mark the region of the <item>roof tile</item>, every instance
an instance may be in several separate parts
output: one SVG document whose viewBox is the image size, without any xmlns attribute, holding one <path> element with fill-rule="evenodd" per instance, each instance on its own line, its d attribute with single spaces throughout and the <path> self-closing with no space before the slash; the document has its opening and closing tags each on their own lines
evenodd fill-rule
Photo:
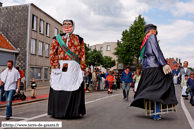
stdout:
<svg viewBox="0 0 194 129">
<path fill-rule="evenodd" d="M 6 49 L 15 50 L 12 45 L 8 42 L 4 36 L 0 33 L 0 48 Z"/>
</svg>

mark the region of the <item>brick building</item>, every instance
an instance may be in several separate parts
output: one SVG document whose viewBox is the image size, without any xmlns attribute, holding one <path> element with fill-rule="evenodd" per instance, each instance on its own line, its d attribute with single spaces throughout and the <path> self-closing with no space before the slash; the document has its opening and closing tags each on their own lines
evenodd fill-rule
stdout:
<svg viewBox="0 0 194 129">
<path fill-rule="evenodd" d="M 24 71 L 26 79 L 27 85 L 28 87 L 30 84 L 31 78 L 35 78 L 37 82 L 38 86 L 49 85 L 49 74 L 51 70 L 49 56 L 49 51 L 50 45 L 52 41 L 52 37 L 62 32 L 62 24 L 43 11 L 35 5 L 31 3 L 31 4 L 18 5 L 14 6 L 8 6 L 4 7 L 0 2 L 0 30 L 4 35 L 13 45 L 19 52 L 16 57 L 16 66 L 18 66 Z"/>
</svg>

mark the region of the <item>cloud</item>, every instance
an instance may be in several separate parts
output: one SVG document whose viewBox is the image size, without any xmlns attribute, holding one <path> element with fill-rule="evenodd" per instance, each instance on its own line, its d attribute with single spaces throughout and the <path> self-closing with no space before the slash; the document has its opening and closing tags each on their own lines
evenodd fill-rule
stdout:
<svg viewBox="0 0 194 129">
<path fill-rule="evenodd" d="M 159 23 L 158 28 L 159 35 L 158 36 L 161 41 L 162 42 L 167 43 L 165 44 L 170 43 L 176 43 L 183 39 L 189 34 L 194 34 L 194 22 L 185 20 L 177 20 L 175 21 L 171 24 L 164 24 L 160 25 Z"/>
<path fill-rule="evenodd" d="M 124 7 L 122 3 L 118 0 L 101 0 L 95 1 L 97 0 L 93 1 L 95 0 L 82 0 L 83 3 L 88 7 L 92 14 L 93 12 L 96 15 L 103 15 L 109 17 L 121 17 L 123 16 L 122 11 L 123 9 L 124 11 Z"/>
<path fill-rule="evenodd" d="M 20 1 L 20 2 L 12 0 L 0 0 L 1 3 L 3 3 L 3 6 L 10 6 L 15 5 L 19 5 L 24 3 L 24 1 Z"/>
<path fill-rule="evenodd" d="M 177 20 L 170 24 L 159 24 L 157 25 L 158 29 L 158 40 L 160 40 L 160 42 L 159 43 L 165 57 L 167 58 L 171 58 L 171 57 L 175 58 L 179 58 L 183 61 L 189 61 L 189 65 L 192 67 L 194 67 L 194 59 L 190 57 L 194 56 L 194 42 L 191 38 L 189 41 L 189 43 L 185 42 L 186 41 L 185 38 L 190 34 L 194 34 L 194 22 L 185 20 Z"/>
<path fill-rule="evenodd" d="M 193 9 L 194 7 L 194 0 L 189 1 L 185 2 L 181 2 L 178 0 L 156 0 L 152 1 L 148 0 L 138 0 L 138 2 L 147 3 L 145 4 L 149 5 L 150 8 L 157 8 L 161 10 L 169 11 L 173 14 L 171 15 L 178 16 L 183 16 L 187 13 L 192 13 L 193 15 L 194 11 Z"/>
<path fill-rule="evenodd" d="M 177 2 L 175 6 L 177 7 L 171 11 L 174 16 L 183 16 L 187 13 L 192 13 L 193 15 L 194 11 L 193 9 L 194 7 L 194 0 L 186 2 Z"/>
<path fill-rule="evenodd" d="M 168 10 L 174 8 L 174 7 L 178 1 L 179 0 L 151 0 L 153 1 L 147 0 L 136 0 L 140 3 L 144 3 L 148 5 L 152 8 L 158 8 L 162 10 Z"/>
<path fill-rule="evenodd" d="M 76 29 L 75 27 L 75 32 L 84 38 L 85 42 L 90 44 L 91 45 L 97 44 L 110 41 L 116 42 L 116 41 L 121 39 L 121 35 L 122 31 L 128 28 L 133 22 L 137 16 L 145 11 L 149 11 L 149 6 L 144 3 L 140 3 L 136 1 L 116 0 L 105 0 L 107 1 L 101 0 L 97 1 L 91 0 L 73 0 L 71 1 L 57 0 L 57 2 L 52 0 L 43 1 L 37 0 L 25 0 L 25 3 L 30 3 L 32 2 L 40 8 L 56 19 L 61 22 L 65 19 L 72 19 L 75 21 Z"/>
</svg>

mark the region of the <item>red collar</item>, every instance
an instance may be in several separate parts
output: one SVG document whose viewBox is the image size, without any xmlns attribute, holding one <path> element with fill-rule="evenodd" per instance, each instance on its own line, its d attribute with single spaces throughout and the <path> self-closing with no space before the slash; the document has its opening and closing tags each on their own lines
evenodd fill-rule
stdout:
<svg viewBox="0 0 194 129">
<path fill-rule="evenodd" d="M 125 72 L 128 76 L 129 73 L 129 71 L 128 73 L 125 69 Z"/>
<path fill-rule="evenodd" d="M 172 67 L 174 68 L 171 70 L 177 69 L 178 70 L 180 68 L 176 67 Z"/>
<path fill-rule="evenodd" d="M 194 77 L 189 77 L 192 79 L 194 79 Z"/>
<path fill-rule="evenodd" d="M 142 44 L 140 48 L 141 51 L 142 49 L 145 44 L 147 40 L 150 35 L 146 35 L 143 40 Z"/>
</svg>

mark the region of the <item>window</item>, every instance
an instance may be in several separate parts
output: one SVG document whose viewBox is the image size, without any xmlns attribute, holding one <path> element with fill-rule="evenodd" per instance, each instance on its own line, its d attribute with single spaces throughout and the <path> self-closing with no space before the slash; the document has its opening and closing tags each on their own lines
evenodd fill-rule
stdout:
<svg viewBox="0 0 194 129">
<path fill-rule="evenodd" d="M 44 79 L 47 80 L 48 80 L 48 67 L 45 67 L 44 70 Z"/>
<path fill-rule="evenodd" d="M 110 51 L 110 45 L 107 45 L 107 51 Z"/>
<path fill-rule="evenodd" d="M 36 28 L 37 24 L 37 17 L 34 15 L 32 15 L 32 29 L 36 31 L 37 27 Z"/>
<path fill-rule="evenodd" d="M 103 52 L 103 47 L 100 48 L 101 52 Z"/>
<path fill-rule="evenodd" d="M 35 50 L 36 45 L 34 44 L 36 44 L 36 40 L 35 39 L 31 39 L 31 54 L 36 54 L 36 48 Z"/>
<path fill-rule="evenodd" d="M 46 23 L 46 36 L 49 36 L 50 26 L 50 24 Z"/>
<path fill-rule="evenodd" d="M 45 57 L 49 57 L 49 44 L 45 44 Z"/>
<path fill-rule="evenodd" d="M 43 48 L 43 42 L 39 41 L 39 48 L 38 55 L 42 55 L 41 56 L 43 55 L 43 51 L 42 53 L 43 49 L 42 46 Z"/>
<path fill-rule="evenodd" d="M 58 30 L 59 29 L 55 28 L 55 37 L 58 33 Z"/>
<path fill-rule="evenodd" d="M 42 67 L 30 67 L 30 79 L 35 78 L 35 79 L 40 80 L 41 78 L 42 71 L 41 73 L 42 69 Z"/>
<path fill-rule="evenodd" d="M 40 24 L 39 31 L 42 35 L 43 33 L 44 21 L 40 19 Z"/>
</svg>

